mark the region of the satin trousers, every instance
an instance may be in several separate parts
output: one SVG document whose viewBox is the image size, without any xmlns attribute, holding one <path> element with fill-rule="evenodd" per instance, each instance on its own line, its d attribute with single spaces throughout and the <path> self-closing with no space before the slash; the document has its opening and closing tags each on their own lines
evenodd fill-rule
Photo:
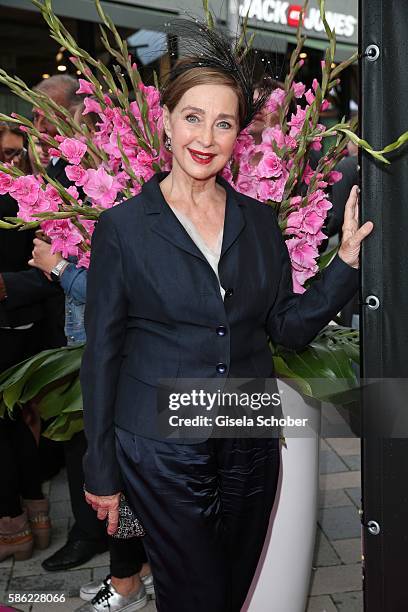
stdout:
<svg viewBox="0 0 408 612">
<path fill-rule="evenodd" d="M 117 454 L 123 477 L 129 502 L 147 532 L 142 540 L 154 575 L 157 612 L 239 612 L 246 598 L 262 549 L 276 492 L 279 472 L 280 454 L 278 439 L 210 439 L 200 444 L 184 445 L 151 440 L 116 427 Z"/>
</svg>

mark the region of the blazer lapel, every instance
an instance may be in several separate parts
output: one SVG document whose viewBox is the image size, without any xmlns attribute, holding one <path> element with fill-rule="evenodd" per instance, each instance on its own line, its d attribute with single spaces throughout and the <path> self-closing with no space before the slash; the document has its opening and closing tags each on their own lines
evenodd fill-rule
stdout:
<svg viewBox="0 0 408 612">
<path fill-rule="evenodd" d="M 207 262 L 205 257 L 184 228 L 165 200 L 159 186 L 159 184 L 168 173 L 158 173 L 151 178 L 143 187 L 143 194 L 145 197 L 145 210 L 147 214 L 153 215 L 157 215 L 151 226 L 152 230 L 166 240 L 186 252 Z"/>
<path fill-rule="evenodd" d="M 145 210 L 147 214 L 153 214 L 158 216 L 152 224 L 151 229 L 169 242 L 192 255 L 201 259 L 207 261 L 205 257 L 179 221 L 165 200 L 159 186 L 160 181 L 167 175 L 164 173 L 158 173 L 151 178 L 143 187 L 143 194 L 145 197 Z M 241 210 L 240 211 L 241 204 L 234 189 L 223 178 L 217 177 L 217 181 L 225 188 L 227 196 L 222 247 L 221 252 L 221 258 L 235 242 L 245 226 L 245 220 Z"/>
<path fill-rule="evenodd" d="M 220 177 L 217 177 L 217 181 L 225 188 L 227 196 L 226 205 L 224 225 L 224 230 L 222 246 L 220 260 L 235 242 L 243 230 L 246 224 L 244 216 L 241 209 L 242 204 L 237 193 L 228 182 Z"/>
</svg>

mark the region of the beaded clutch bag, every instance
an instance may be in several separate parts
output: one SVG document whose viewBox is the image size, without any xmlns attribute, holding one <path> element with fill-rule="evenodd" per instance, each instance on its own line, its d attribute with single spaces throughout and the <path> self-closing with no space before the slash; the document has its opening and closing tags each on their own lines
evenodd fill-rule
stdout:
<svg viewBox="0 0 408 612">
<path fill-rule="evenodd" d="M 119 509 L 119 517 L 118 528 L 113 537 L 120 539 L 129 539 L 135 537 L 141 537 L 145 535 L 145 532 L 143 527 L 126 500 L 125 496 L 121 494 Z"/>
</svg>

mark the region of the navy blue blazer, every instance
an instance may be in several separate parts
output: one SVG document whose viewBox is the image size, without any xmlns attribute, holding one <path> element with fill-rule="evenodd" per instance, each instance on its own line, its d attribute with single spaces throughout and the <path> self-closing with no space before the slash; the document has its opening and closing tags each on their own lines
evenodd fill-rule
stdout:
<svg viewBox="0 0 408 612">
<path fill-rule="evenodd" d="M 87 341 L 81 371 L 85 426 L 88 448 L 84 461 L 87 491 L 106 496 L 121 490 L 121 480 L 115 456 L 114 425 L 143 436 L 156 439 L 156 406 L 157 380 L 163 378 L 244 378 L 273 376 L 273 364 L 268 341 L 297 349 L 306 346 L 353 295 L 358 288 L 358 273 L 338 257 L 303 296 L 292 293 L 291 263 L 273 208 L 237 192 L 222 178 L 217 179 L 227 192 L 223 241 L 219 266 L 219 278 L 227 293 L 223 302 L 215 273 L 164 199 L 158 183 L 165 177 L 163 172 L 146 183 L 139 195 L 103 213 L 93 236 L 91 261 L 88 276 L 85 322 Z"/>
</svg>

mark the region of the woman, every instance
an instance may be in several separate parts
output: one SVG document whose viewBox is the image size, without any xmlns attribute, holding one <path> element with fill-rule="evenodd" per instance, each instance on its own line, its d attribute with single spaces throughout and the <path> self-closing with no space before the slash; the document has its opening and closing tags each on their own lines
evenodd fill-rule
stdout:
<svg viewBox="0 0 408 612">
<path fill-rule="evenodd" d="M 19 409 L 12 420 L 8 417 L 0 418 L 0 460 L 2 467 L 0 474 L 0 560 L 13 556 L 15 560 L 24 560 L 30 558 L 34 547 L 44 549 L 48 547 L 50 539 L 50 520 L 48 514 L 49 504 L 42 491 L 41 466 L 38 447 L 40 431 L 39 419 L 35 411 L 27 405 L 22 413 Z M 8 311 L 0 301 L 0 373 L 43 349 L 44 342 L 41 333 L 41 325 L 44 315 L 42 302 L 38 301 L 15 311 Z M 34 234 L 32 231 L 16 232 L 0 228 L 0 273 L 21 271 L 27 269 L 27 261 L 31 252 Z M 6 163 L 13 164 L 26 173 L 30 173 L 31 169 L 27 154 L 25 135 L 15 125 L 3 123 L 0 126 L 0 160 Z M 2 194 L 0 198 L 0 220 L 18 215 L 18 204 L 9 194 Z"/>
<path fill-rule="evenodd" d="M 236 137 L 260 108 L 262 97 L 253 102 L 253 85 L 241 64 L 202 54 L 177 63 L 162 94 L 166 143 L 173 155 L 172 172 L 153 177 L 136 197 L 102 214 L 94 235 L 85 316 L 88 341 L 81 372 L 88 451 L 85 458 L 86 497 L 101 519 L 107 519 L 109 534 L 117 530 L 119 494 L 123 490 L 146 531 L 144 542 L 152 569 L 159 612 L 238 612 L 244 603 L 261 552 L 276 491 L 279 468 L 279 451 L 277 439 L 165 439 L 158 430 L 156 404 L 159 379 L 202 378 L 225 383 L 228 378 L 273 377 L 273 367 L 268 340 L 294 348 L 305 346 L 336 313 L 357 288 L 359 244 L 372 228 L 371 222 L 358 229 L 357 190 L 353 190 L 345 216 L 344 237 L 338 256 L 317 282 L 302 296 L 292 294 L 291 269 L 288 255 L 273 209 L 235 191 L 218 175 L 231 156 Z"/>
</svg>

